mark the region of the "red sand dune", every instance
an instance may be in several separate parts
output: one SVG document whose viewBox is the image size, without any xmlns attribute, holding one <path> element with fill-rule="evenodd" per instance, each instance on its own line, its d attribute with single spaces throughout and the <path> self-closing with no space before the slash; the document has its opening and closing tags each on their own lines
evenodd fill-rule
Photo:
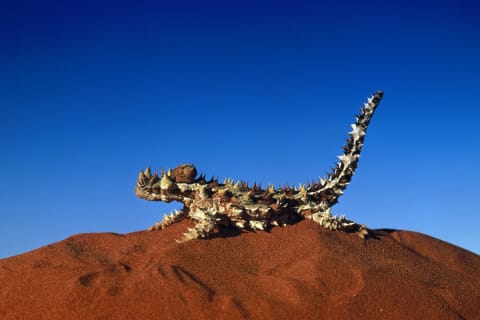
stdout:
<svg viewBox="0 0 480 320">
<path fill-rule="evenodd" d="M 326 230 L 307 220 L 285 228 L 274 228 L 271 232 L 239 233 L 222 229 L 221 235 L 209 240 L 198 240 L 180 244 L 175 241 L 190 223 L 185 220 L 162 231 L 150 232 L 137 232 L 124 235 L 107 233 L 78 235 L 24 254 L 0 260 L 0 319 L 296 319 L 480 319 L 480 256 L 439 240 L 415 232 L 378 230 L 375 237 L 364 241 L 355 235 Z"/>
</svg>

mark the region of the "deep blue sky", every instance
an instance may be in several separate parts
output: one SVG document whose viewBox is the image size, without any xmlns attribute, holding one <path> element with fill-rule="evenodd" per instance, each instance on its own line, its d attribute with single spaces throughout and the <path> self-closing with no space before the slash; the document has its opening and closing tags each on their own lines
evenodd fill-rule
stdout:
<svg viewBox="0 0 480 320">
<path fill-rule="evenodd" d="M 373 228 L 390 228 L 420 231 L 479 253 L 478 217 L 480 205 L 479 171 L 480 41 L 479 6 L 469 1 L 311 1 L 195 1 L 110 1 L 0 1 L 0 257 L 18 254 L 81 232 L 131 232 L 145 229 L 177 206 L 143 201 L 133 195 L 137 172 L 150 164 L 155 169 L 190 162 L 208 176 L 229 177 L 265 183 L 296 184 L 321 177 L 337 159 L 354 117 L 368 95 L 381 88 L 386 95 L 372 122 L 357 173 L 339 204 L 332 210 Z"/>
</svg>

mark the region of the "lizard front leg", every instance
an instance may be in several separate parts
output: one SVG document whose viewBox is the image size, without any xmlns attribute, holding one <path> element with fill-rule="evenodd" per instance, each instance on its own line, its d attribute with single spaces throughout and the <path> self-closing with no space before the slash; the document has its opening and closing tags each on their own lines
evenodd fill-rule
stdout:
<svg viewBox="0 0 480 320">
<path fill-rule="evenodd" d="M 168 226 L 174 223 L 178 222 L 182 220 L 186 217 L 186 211 L 187 210 L 184 209 L 180 210 L 176 210 L 174 211 L 170 214 L 165 215 L 162 221 L 158 222 L 156 222 L 154 226 L 149 227 L 149 230 L 162 230 Z"/>
</svg>

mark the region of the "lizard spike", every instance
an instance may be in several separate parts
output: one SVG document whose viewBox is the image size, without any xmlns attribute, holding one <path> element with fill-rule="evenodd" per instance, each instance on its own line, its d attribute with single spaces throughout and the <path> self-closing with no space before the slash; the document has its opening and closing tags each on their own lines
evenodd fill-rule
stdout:
<svg viewBox="0 0 480 320">
<path fill-rule="evenodd" d="M 143 183 L 145 179 L 145 176 L 144 171 L 140 171 L 137 178 L 137 183 L 141 183 L 139 182 Z"/>
<path fill-rule="evenodd" d="M 175 185 L 175 183 L 167 176 L 163 170 L 162 171 L 162 177 L 160 180 L 160 188 L 163 190 L 170 190 L 176 188 Z"/>
<path fill-rule="evenodd" d="M 147 178 L 151 178 L 151 168 L 150 166 L 146 168 L 143 173 L 144 173 L 144 174 Z"/>
<path fill-rule="evenodd" d="M 269 185 L 267 185 L 267 189 L 268 193 L 273 193 L 275 192 L 275 188 L 273 184 Z"/>
<path fill-rule="evenodd" d="M 237 228 L 241 228 L 241 229 L 245 228 L 245 221 L 241 220 L 240 221 L 236 221 L 234 224 Z"/>
</svg>

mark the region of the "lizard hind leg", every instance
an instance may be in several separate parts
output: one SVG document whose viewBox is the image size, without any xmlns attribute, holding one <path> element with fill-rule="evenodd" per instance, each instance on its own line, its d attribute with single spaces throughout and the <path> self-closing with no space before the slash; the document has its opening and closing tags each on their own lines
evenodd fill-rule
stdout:
<svg viewBox="0 0 480 320">
<path fill-rule="evenodd" d="M 181 240 L 177 240 L 178 243 L 196 239 L 207 238 L 213 231 L 217 224 L 218 218 L 217 220 L 215 212 L 209 212 L 212 211 L 207 209 L 205 213 L 203 210 L 199 210 L 193 214 L 192 218 L 196 223 L 193 228 L 188 228 L 187 232 L 183 234 L 183 238 Z"/>
<path fill-rule="evenodd" d="M 163 219 L 163 220 L 150 227 L 149 226 L 149 230 L 162 230 L 166 228 L 168 226 L 174 223 L 178 222 L 182 220 L 186 217 L 185 210 L 175 210 L 170 214 L 166 214 Z"/>
<path fill-rule="evenodd" d="M 365 225 L 355 223 L 354 221 L 346 219 L 344 215 L 338 217 L 331 214 L 330 208 L 326 209 L 328 210 L 316 212 L 312 214 L 306 216 L 307 219 L 310 219 L 319 224 L 323 227 L 335 231 L 353 232 L 363 239 L 368 236 L 369 232 Z"/>
</svg>

